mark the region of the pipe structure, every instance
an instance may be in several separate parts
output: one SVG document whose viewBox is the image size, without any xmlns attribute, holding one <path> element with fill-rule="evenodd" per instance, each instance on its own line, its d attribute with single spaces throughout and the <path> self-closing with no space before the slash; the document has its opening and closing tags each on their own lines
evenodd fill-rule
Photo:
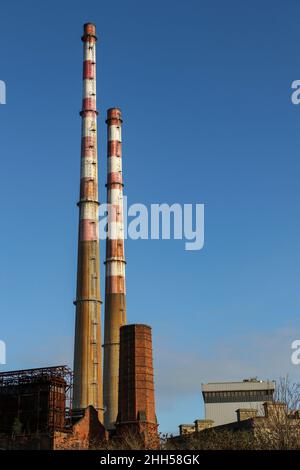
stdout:
<svg viewBox="0 0 300 470">
<path fill-rule="evenodd" d="M 119 364 L 120 331 L 120 327 L 126 323 L 126 298 L 125 275 L 124 234 L 123 209 L 122 151 L 121 128 L 122 124 L 121 111 L 117 108 L 112 108 L 107 111 L 107 133 L 108 137 L 107 188 L 108 216 L 108 234 L 106 242 L 106 257 L 105 318 L 104 349 L 104 377 L 103 381 L 104 405 L 104 421 L 106 429 L 114 429 L 118 411 Z"/>
<path fill-rule="evenodd" d="M 83 45 L 83 95 L 81 116 L 82 120 L 81 157 L 79 215 L 78 255 L 77 276 L 76 311 L 74 369 L 73 409 L 81 410 L 91 405 L 97 410 L 100 421 L 103 420 L 102 358 L 101 337 L 101 312 L 100 279 L 99 244 L 98 227 L 98 169 L 97 136 L 96 81 L 96 28 L 94 24 L 88 23 L 84 25 L 84 33 L 82 37 Z"/>
</svg>

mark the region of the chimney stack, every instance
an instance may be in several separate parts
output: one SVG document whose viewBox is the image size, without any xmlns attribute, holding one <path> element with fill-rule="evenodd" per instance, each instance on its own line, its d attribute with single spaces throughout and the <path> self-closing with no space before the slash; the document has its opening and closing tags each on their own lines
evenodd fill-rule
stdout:
<svg viewBox="0 0 300 470">
<path fill-rule="evenodd" d="M 101 332 L 101 312 L 99 254 L 98 215 L 98 167 L 97 144 L 97 122 L 96 95 L 96 29 L 94 24 L 88 22 L 84 27 L 84 33 L 82 37 L 83 45 L 83 90 L 82 109 L 80 113 L 82 120 L 81 157 L 79 216 L 78 254 L 77 277 L 76 310 L 74 365 L 74 385 L 73 406 L 74 410 L 82 410 L 91 405 L 97 410 L 100 421 L 103 421 L 102 370 Z"/>
<path fill-rule="evenodd" d="M 145 448 L 155 448 L 159 447 L 158 427 L 155 410 L 154 374 L 153 369 L 152 346 L 152 338 L 151 327 L 141 324 L 132 324 L 121 327 L 120 332 L 120 365 L 119 400 L 117 424 L 117 436 L 132 434 L 142 439 Z"/>
<path fill-rule="evenodd" d="M 105 410 L 104 419 L 106 429 L 114 429 L 118 411 L 119 362 L 120 327 L 126 323 L 126 301 L 124 239 L 123 208 L 122 152 L 121 128 L 122 124 L 121 111 L 117 108 L 112 108 L 107 111 L 108 146 L 107 151 L 107 192 L 108 214 L 108 236 L 106 242 L 106 257 L 105 318 L 104 351 L 104 406 Z"/>
</svg>

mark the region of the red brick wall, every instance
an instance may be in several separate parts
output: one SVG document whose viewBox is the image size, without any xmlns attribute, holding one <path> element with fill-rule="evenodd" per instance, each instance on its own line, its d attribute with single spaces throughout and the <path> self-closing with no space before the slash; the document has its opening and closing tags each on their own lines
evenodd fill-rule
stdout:
<svg viewBox="0 0 300 470">
<path fill-rule="evenodd" d="M 91 406 L 86 408 L 84 417 L 77 422 L 73 427 L 71 432 L 54 433 L 53 446 L 54 450 L 65 449 L 88 449 L 95 448 L 106 440 L 107 440 L 107 434 L 104 427 L 99 420 L 97 411 Z"/>
</svg>

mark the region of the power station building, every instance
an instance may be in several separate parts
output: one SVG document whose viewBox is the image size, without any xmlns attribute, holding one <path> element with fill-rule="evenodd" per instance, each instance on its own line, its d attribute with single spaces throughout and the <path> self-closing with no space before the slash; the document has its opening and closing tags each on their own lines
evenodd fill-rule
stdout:
<svg viewBox="0 0 300 470">
<path fill-rule="evenodd" d="M 144 447 L 157 447 L 159 442 L 155 409 L 151 327 L 144 325 L 126 325 L 126 297 L 123 204 L 122 150 L 122 117 L 120 108 L 110 108 L 107 112 L 107 204 L 108 209 L 105 272 L 105 307 L 104 340 L 102 345 L 100 271 L 98 162 L 96 60 L 96 25 L 86 22 L 82 35 L 83 49 L 83 70 L 82 81 L 80 173 L 78 239 L 76 306 L 74 352 L 74 372 L 63 366 L 7 372 L 0 374 L 0 446 L 4 448 L 17 448 L 70 449 L 76 448 L 86 449 L 114 438 L 120 439 L 126 433 L 135 433 Z M 16 439 L 10 439 L 14 432 Z M 122 342 L 119 336 L 122 329 Z"/>
<path fill-rule="evenodd" d="M 202 392 L 205 409 L 205 420 L 212 421 L 214 426 L 230 423 L 236 421 L 236 411 L 239 409 L 250 409 L 257 410 L 259 415 L 263 413 L 263 403 L 274 401 L 275 381 L 261 381 L 256 379 L 246 379 L 240 382 L 223 382 L 202 384 Z"/>
</svg>

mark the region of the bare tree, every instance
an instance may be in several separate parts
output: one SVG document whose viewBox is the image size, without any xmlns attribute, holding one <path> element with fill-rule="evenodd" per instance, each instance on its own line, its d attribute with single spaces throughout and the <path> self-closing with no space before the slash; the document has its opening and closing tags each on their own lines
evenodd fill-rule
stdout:
<svg viewBox="0 0 300 470">
<path fill-rule="evenodd" d="M 243 424 L 247 421 L 247 425 L 241 428 L 237 425 L 227 429 L 225 425 L 222 429 L 213 428 L 178 437 L 162 436 L 162 448 L 167 449 L 208 450 L 221 450 L 230 449 L 234 450 L 247 449 L 266 450 L 270 449 L 275 450 L 300 449 L 300 383 L 295 383 L 290 380 L 289 375 L 278 380 L 273 402 L 267 402 L 264 406 L 264 413 L 262 412 L 257 416 L 244 421 Z"/>
<path fill-rule="evenodd" d="M 277 450 L 300 449 L 300 384 L 292 382 L 288 375 L 284 378 L 280 378 L 276 388 L 274 403 L 267 403 L 265 406 L 265 416 L 257 418 L 254 422 L 254 429 L 255 447 L 259 449 L 272 449 Z"/>
<path fill-rule="evenodd" d="M 293 412 L 300 409 L 300 383 L 293 383 L 288 375 L 280 378 L 276 387 L 274 401 L 285 403 L 288 412 Z"/>
</svg>

